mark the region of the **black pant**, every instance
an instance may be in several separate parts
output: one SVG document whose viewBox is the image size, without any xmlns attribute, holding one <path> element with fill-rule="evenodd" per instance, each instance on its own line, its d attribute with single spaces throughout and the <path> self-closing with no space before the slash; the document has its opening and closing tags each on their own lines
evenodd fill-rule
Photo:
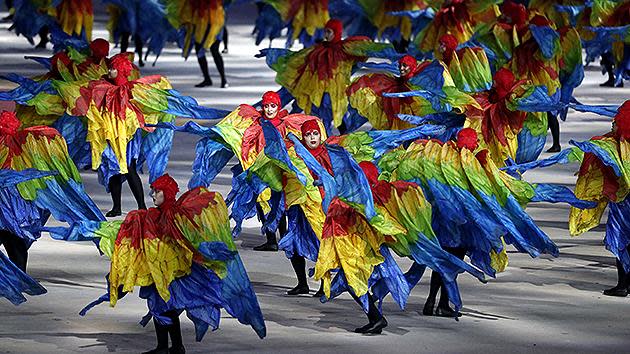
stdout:
<svg viewBox="0 0 630 354">
<path fill-rule="evenodd" d="M 442 308 L 449 307 L 449 300 L 448 293 L 444 285 L 442 277 L 438 272 L 432 270 L 430 285 L 430 289 L 429 294 L 427 299 L 427 303 L 434 304 L 437 296 L 438 291 L 441 287 L 440 298 L 438 307 Z M 443 249 L 459 258 L 459 259 L 463 259 L 466 254 L 466 249 L 462 247 L 451 248 L 447 247 L 443 247 Z"/>
<path fill-rule="evenodd" d="M 167 317 L 172 321 L 172 325 L 161 325 L 154 317 L 154 324 L 156 333 L 157 341 L 157 349 L 163 349 L 168 348 L 168 339 L 169 333 L 171 338 L 171 343 L 173 347 L 178 348 L 183 346 L 180 323 L 179 318 L 179 314 L 175 311 L 168 311 L 162 314 Z"/>
<path fill-rule="evenodd" d="M 137 203 L 138 209 L 147 209 L 144 200 L 144 195 L 142 182 L 137 172 L 136 165 L 136 161 L 134 158 L 128 166 L 128 173 L 123 176 L 126 178 L 133 195 Z M 112 210 L 121 210 L 123 175 L 119 174 L 111 177 L 108 183 L 108 185 L 112 198 L 113 206 Z"/>
<path fill-rule="evenodd" d="M 214 61 L 220 76 L 223 83 L 227 82 L 226 80 L 225 73 L 224 64 L 222 56 L 219 50 L 220 42 L 219 40 L 215 40 L 215 42 L 211 45 L 210 50 Z M 203 75 L 204 81 L 211 81 L 206 57 L 201 43 L 196 43 L 195 48 L 197 55 L 198 62 Z"/>
<path fill-rule="evenodd" d="M 552 112 L 547 112 L 548 123 L 548 127 L 551 132 L 552 135 L 553 147 L 560 147 L 559 138 L 560 131 L 559 127 L 559 123 L 557 115 L 550 113 Z"/>
<path fill-rule="evenodd" d="M 370 323 L 374 323 L 378 321 L 382 318 L 382 314 L 378 310 L 375 304 L 375 300 L 372 295 L 368 292 L 367 294 L 368 298 L 368 313 L 366 314 Z M 349 293 L 355 301 L 362 309 L 362 303 L 359 297 L 351 290 L 348 290 Z"/>
<path fill-rule="evenodd" d="M 28 254 L 28 248 L 26 242 L 18 236 L 7 230 L 0 230 L 0 244 L 4 245 L 4 247 L 10 260 L 19 268 L 26 273 L 26 269 Z"/>
</svg>

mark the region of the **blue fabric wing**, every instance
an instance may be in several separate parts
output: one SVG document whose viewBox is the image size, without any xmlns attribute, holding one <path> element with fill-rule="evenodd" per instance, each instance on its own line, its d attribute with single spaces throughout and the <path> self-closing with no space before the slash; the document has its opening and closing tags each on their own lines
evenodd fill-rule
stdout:
<svg viewBox="0 0 630 354">
<path fill-rule="evenodd" d="M 550 59 L 559 51 L 560 47 L 559 39 L 560 39 L 559 33 L 549 26 L 545 26 L 529 25 L 529 28 L 543 55 L 546 59 Z"/>
<path fill-rule="evenodd" d="M 5 298 L 15 305 L 18 305 L 26 301 L 23 293 L 33 296 L 43 294 L 47 292 L 45 288 L 19 268 L 5 256 L 3 252 L 0 252 L 0 296 Z"/>
<path fill-rule="evenodd" d="M 578 199 L 572 191 L 566 187 L 558 185 L 541 183 L 542 184 L 536 184 L 535 189 L 535 194 L 531 200 L 533 202 L 549 202 L 553 203 L 564 202 L 569 204 L 574 207 L 582 209 L 588 209 L 596 207 L 597 203 L 595 202 Z"/>
<path fill-rule="evenodd" d="M 189 96 L 185 96 L 173 89 L 167 90 L 168 95 L 167 96 L 168 108 L 163 112 L 165 113 L 172 114 L 179 117 L 202 119 L 219 119 L 224 117 L 231 112 L 223 110 L 200 106 L 194 98 Z"/>
</svg>

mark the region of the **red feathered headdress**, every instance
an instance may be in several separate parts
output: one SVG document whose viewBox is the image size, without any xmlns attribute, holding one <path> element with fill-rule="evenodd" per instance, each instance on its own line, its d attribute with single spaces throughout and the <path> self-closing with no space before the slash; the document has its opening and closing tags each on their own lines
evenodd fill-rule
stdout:
<svg viewBox="0 0 630 354">
<path fill-rule="evenodd" d="M 502 68 L 496 72 L 493 81 L 493 88 L 497 96 L 497 100 L 505 98 L 512 91 L 514 86 L 516 82 L 514 74 L 509 70 L 505 68 Z"/>
<path fill-rule="evenodd" d="M 410 78 L 408 77 L 414 76 L 417 70 L 418 64 L 417 60 L 412 56 L 408 55 L 406 55 L 400 59 L 399 60 L 399 65 L 402 64 L 406 64 L 410 69 L 409 73 L 404 77 L 406 78 Z"/>
<path fill-rule="evenodd" d="M 363 161 L 359 163 L 359 167 L 362 169 L 368 180 L 371 186 L 375 185 L 378 181 L 379 173 L 378 168 L 371 162 L 367 161 Z"/>
<path fill-rule="evenodd" d="M 122 76 L 127 79 L 131 73 L 133 69 L 133 65 L 129 58 L 128 53 L 119 53 L 111 58 L 110 63 L 110 68 L 118 70 L 118 76 Z"/>
<path fill-rule="evenodd" d="M 0 135 L 12 135 L 16 134 L 21 125 L 21 123 L 17 118 L 14 112 L 4 111 L 0 113 Z"/>
<path fill-rule="evenodd" d="M 443 34 L 439 39 L 439 44 L 444 46 L 446 50 L 446 52 L 454 52 L 458 45 L 458 41 L 457 40 L 453 35 L 449 34 Z"/>
<path fill-rule="evenodd" d="M 317 131 L 321 133 L 321 129 L 317 120 L 316 119 L 312 119 L 305 122 L 301 125 L 301 129 L 302 137 L 304 137 L 305 136 L 307 132 L 313 131 Z"/>
<path fill-rule="evenodd" d="M 106 58 L 109 54 L 109 43 L 106 39 L 99 38 L 92 41 L 89 46 L 92 53 L 92 57 L 99 59 Z"/>
<path fill-rule="evenodd" d="M 527 20 L 527 10 L 523 4 L 519 4 L 509 0 L 503 3 L 500 7 L 501 13 L 506 17 L 510 19 L 512 24 L 517 26 L 524 25 Z"/>
<path fill-rule="evenodd" d="M 341 21 L 337 19 L 331 19 L 326 23 L 325 27 L 326 29 L 330 29 L 333 31 L 334 35 L 332 42 L 337 42 L 341 40 L 343 31 L 343 25 Z"/>
<path fill-rule="evenodd" d="M 281 100 L 279 94 L 273 91 L 268 91 L 263 94 L 262 99 L 262 105 L 264 106 L 267 104 L 271 103 L 275 103 L 278 107 L 282 107 Z"/>
<path fill-rule="evenodd" d="M 464 128 L 458 132 L 457 137 L 457 146 L 461 149 L 466 148 L 472 151 L 476 150 L 478 146 L 478 139 L 477 134 L 475 130 L 471 128 Z"/>
<path fill-rule="evenodd" d="M 615 121 L 617 129 L 616 134 L 617 139 L 630 140 L 630 100 L 627 100 L 619 107 L 617 113 L 614 118 L 614 123 Z"/>
<path fill-rule="evenodd" d="M 175 202 L 178 191 L 179 193 L 179 188 L 177 183 L 169 174 L 164 174 L 158 178 L 151 184 L 151 188 L 156 191 L 163 191 L 165 199 L 165 204 L 169 204 Z"/>
</svg>

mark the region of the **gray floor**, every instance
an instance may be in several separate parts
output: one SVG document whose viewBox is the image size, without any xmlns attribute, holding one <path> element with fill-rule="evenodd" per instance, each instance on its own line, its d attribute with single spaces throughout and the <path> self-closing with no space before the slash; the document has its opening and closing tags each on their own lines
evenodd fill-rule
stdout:
<svg viewBox="0 0 630 354">
<path fill-rule="evenodd" d="M 264 312 L 268 330 L 267 338 L 260 341 L 251 329 L 226 316 L 216 332 L 208 333 L 202 342 L 195 344 L 193 324 L 183 319 L 183 329 L 188 353 L 222 352 L 407 352 L 448 353 L 477 352 L 496 353 L 565 352 L 628 352 L 630 325 L 627 318 L 630 299 L 603 297 L 600 291 L 616 282 L 614 259 L 602 246 L 603 226 L 576 239 L 568 236 L 568 209 L 565 205 L 533 204 L 528 210 L 562 250 L 559 259 L 545 256 L 538 259 L 515 253 L 510 253 L 510 267 L 485 285 L 465 276 L 459 278 L 464 303 L 463 316 L 459 322 L 448 319 L 424 317 L 420 314 L 427 291 L 427 276 L 412 293 L 406 311 L 401 312 L 390 299 L 383 306 L 390 325 L 381 336 L 365 337 L 351 333 L 351 329 L 364 323 L 366 318 L 347 295 L 323 305 L 311 297 L 288 297 L 283 295 L 295 282 L 288 260 L 280 253 L 254 253 L 251 248 L 262 241 L 256 222 L 247 222 L 237 243 Z M 31 298 L 18 308 L 0 299 L 0 353 L 66 353 L 139 352 L 154 347 L 154 336 L 152 327 L 143 328 L 137 324 L 147 307 L 137 296 L 128 296 L 113 309 L 104 304 L 83 317 L 77 314 L 81 308 L 104 292 L 109 260 L 99 256 L 93 244 L 56 242 L 45 236 L 31 247 L 28 271 L 48 289 L 47 295 Z M 263 91 L 277 88 L 263 60 L 252 58 L 257 50 L 250 35 L 252 11 L 247 7 L 237 9 L 229 19 L 230 53 L 224 56 L 231 88 L 194 89 L 192 85 L 201 80 L 194 56 L 185 63 L 175 48 L 168 48 L 155 66 L 143 68 L 143 75 L 158 74 L 167 75 L 177 90 L 195 97 L 203 104 L 231 110 L 238 104 L 256 102 Z M 13 72 L 32 75 L 42 72 L 37 65 L 20 59 L 24 55 L 49 55 L 31 48 L 25 40 L 7 31 L 8 24 L 0 24 L 0 73 Z M 609 130 L 609 119 L 572 112 L 566 122 L 561 123 L 563 147 L 571 139 L 582 140 Z M 630 89 L 600 89 L 597 84 L 604 79 L 597 70 L 589 68 L 584 82 L 576 96 L 586 103 L 618 104 L 630 96 Z M 175 140 L 168 171 L 184 186 L 189 178 L 196 138 L 179 134 Z M 576 164 L 527 173 L 527 180 L 574 185 Z M 110 207 L 109 197 L 97 182 L 95 173 L 82 172 L 87 189 L 104 212 Z M 227 171 L 217 178 L 214 189 L 227 194 L 231 176 Z M 104 19 L 99 16 L 94 37 L 105 36 Z M 135 207 L 131 196 L 125 195 L 124 210 Z M 211 73 L 215 82 L 219 80 L 211 61 Z M 8 83 L 0 81 L 0 89 L 11 88 Z"/>
</svg>

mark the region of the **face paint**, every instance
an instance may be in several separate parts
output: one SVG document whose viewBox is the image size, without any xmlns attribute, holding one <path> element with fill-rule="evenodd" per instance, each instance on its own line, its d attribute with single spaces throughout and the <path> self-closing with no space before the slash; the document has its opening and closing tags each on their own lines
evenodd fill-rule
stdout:
<svg viewBox="0 0 630 354">
<path fill-rule="evenodd" d="M 266 119 L 273 119 L 277 116 L 278 112 L 278 105 L 274 103 L 268 103 L 263 106 L 264 114 Z"/>
<path fill-rule="evenodd" d="M 152 190 L 151 195 L 153 202 L 156 207 L 158 207 L 163 203 L 165 199 L 164 192 L 160 190 Z"/>
<path fill-rule="evenodd" d="M 333 40 L 335 35 L 334 31 L 333 30 L 329 28 L 325 28 L 324 33 L 324 40 L 329 42 Z"/>
<path fill-rule="evenodd" d="M 406 63 L 400 63 L 399 65 L 399 69 L 401 76 L 405 77 L 406 76 L 410 73 L 411 69 Z"/>
<path fill-rule="evenodd" d="M 321 135 L 319 131 L 315 130 L 311 130 L 311 131 L 306 132 L 305 136 L 303 137 L 308 148 L 313 149 L 318 148 L 321 144 Z"/>
</svg>

